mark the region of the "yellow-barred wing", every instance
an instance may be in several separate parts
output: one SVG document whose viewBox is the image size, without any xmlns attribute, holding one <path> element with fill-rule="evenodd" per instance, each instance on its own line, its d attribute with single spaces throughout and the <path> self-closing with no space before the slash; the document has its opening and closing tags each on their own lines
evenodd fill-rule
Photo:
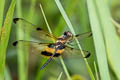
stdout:
<svg viewBox="0 0 120 80">
<path fill-rule="evenodd" d="M 13 19 L 14 23 L 19 24 L 20 24 L 20 27 L 25 33 L 30 32 L 31 37 L 32 37 L 39 40 L 48 41 L 46 40 L 51 41 L 55 40 L 55 42 L 57 38 L 51 34 L 47 31 L 46 31 L 35 25 L 34 25 L 31 23 L 21 18 L 15 18 Z"/>
<path fill-rule="evenodd" d="M 13 44 L 13 46 L 16 46 L 20 44 L 24 46 L 24 49 L 26 47 L 29 51 L 31 53 L 36 55 L 40 55 L 50 58 L 48 57 L 52 56 L 55 50 L 55 44 L 53 43 L 49 44 L 51 43 L 40 43 L 31 41 L 19 40 L 17 42 L 16 40 Z M 61 50 L 60 52 L 58 50 L 54 56 L 55 57 L 57 57 L 61 55 L 61 52 L 60 54 Z M 57 53 L 58 51 L 59 53 Z"/>
</svg>

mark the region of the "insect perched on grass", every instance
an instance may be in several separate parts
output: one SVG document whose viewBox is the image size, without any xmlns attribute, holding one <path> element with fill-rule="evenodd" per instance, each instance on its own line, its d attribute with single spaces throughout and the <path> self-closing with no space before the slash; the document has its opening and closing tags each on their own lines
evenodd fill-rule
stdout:
<svg viewBox="0 0 120 80">
<path fill-rule="evenodd" d="M 68 31 L 64 32 L 64 34 L 62 36 L 58 37 L 56 37 L 48 32 L 44 30 L 39 27 L 38 27 L 23 19 L 19 18 L 15 18 L 13 19 L 14 23 L 19 24 L 21 24 L 21 26 L 20 26 L 23 31 L 26 32 L 30 32 L 30 35 L 34 38 L 38 39 L 39 40 L 44 42 L 39 42 L 41 43 L 32 41 L 19 40 L 14 42 L 13 45 L 15 46 L 19 43 L 20 43 L 25 46 L 29 46 L 31 53 L 39 54 L 45 56 L 49 57 L 49 58 L 46 62 L 40 69 L 40 70 L 44 68 L 52 59 L 54 57 L 59 57 L 61 55 L 69 53 L 68 54 L 74 53 L 72 54 L 77 54 L 81 55 L 81 51 L 79 49 L 75 49 L 69 46 L 68 46 L 75 38 L 75 37 L 79 39 L 80 40 L 87 37 L 91 36 L 92 34 L 93 33 L 89 32 L 81 34 L 74 35 L 70 32 Z M 88 58 L 90 55 L 91 54 L 87 51 L 83 50 L 84 54 L 85 54 L 84 58 Z M 55 42 L 52 41 L 54 40 Z"/>
</svg>

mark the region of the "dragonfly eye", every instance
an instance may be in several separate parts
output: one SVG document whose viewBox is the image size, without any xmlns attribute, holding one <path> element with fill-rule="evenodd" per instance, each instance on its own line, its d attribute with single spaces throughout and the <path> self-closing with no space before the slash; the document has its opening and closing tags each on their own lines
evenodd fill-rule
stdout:
<svg viewBox="0 0 120 80">
<path fill-rule="evenodd" d="M 67 35 L 67 32 L 64 32 L 64 35 Z"/>
<path fill-rule="evenodd" d="M 66 32 L 64 32 L 64 37 L 66 38 L 67 37 L 71 37 L 72 35 L 72 33 L 68 31 Z"/>
</svg>

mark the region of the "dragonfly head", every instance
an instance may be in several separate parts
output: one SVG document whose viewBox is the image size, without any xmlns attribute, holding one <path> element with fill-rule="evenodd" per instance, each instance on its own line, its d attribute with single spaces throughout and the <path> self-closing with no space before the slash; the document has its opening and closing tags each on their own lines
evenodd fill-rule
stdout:
<svg viewBox="0 0 120 80">
<path fill-rule="evenodd" d="M 70 31 L 66 31 L 65 33 L 64 31 L 64 36 L 68 36 L 68 37 L 73 35 Z"/>
<path fill-rule="evenodd" d="M 68 43 L 69 42 L 73 39 L 73 34 L 69 31 L 64 32 L 64 36 L 63 34 L 64 39 L 66 39 Z"/>
</svg>

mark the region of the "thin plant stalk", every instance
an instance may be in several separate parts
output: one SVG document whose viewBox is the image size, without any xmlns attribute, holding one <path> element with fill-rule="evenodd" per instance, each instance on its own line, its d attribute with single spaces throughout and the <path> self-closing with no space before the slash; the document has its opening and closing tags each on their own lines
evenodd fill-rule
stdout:
<svg viewBox="0 0 120 80">
<path fill-rule="evenodd" d="M 27 69 L 25 65 L 25 56 L 22 44 L 19 44 L 17 47 L 17 52 L 18 66 L 18 72 L 19 80 L 27 80 L 27 70 L 25 69 Z M 17 0 L 17 1 L 16 5 L 17 3 L 16 8 L 17 12 L 16 10 L 17 14 L 17 17 L 22 17 L 22 9 L 21 2 L 22 4 L 21 0 Z M 23 34 L 24 35 L 22 30 L 20 28 L 21 24 L 17 25 L 19 27 L 15 28 L 17 29 L 17 40 L 23 39 L 24 38 Z"/>
<path fill-rule="evenodd" d="M 60 59 L 60 60 L 64 70 L 67 76 L 68 80 L 71 80 L 69 73 L 66 67 L 62 58 L 61 56 Z M 48 28 L 49 31 L 52 35 L 52 32 L 49 25 L 44 13 L 43 9 L 40 3 L 40 7 L 44 18 Z"/>
<path fill-rule="evenodd" d="M 61 72 L 57 79 L 58 80 L 60 80 L 63 73 L 64 72 Z"/>
</svg>

